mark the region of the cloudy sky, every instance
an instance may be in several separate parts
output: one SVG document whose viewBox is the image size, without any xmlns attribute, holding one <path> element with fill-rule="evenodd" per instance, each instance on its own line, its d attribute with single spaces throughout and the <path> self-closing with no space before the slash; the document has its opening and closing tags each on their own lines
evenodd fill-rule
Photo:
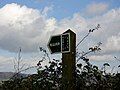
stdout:
<svg viewBox="0 0 120 90">
<path fill-rule="evenodd" d="M 43 53 L 39 52 L 39 48 L 38 47 L 40 46 L 48 50 L 47 47 L 47 43 L 51 35 L 61 34 L 62 33 L 68 29 L 70 29 L 74 31 L 77 35 L 77 43 L 81 40 L 83 36 L 87 34 L 89 29 L 91 29 L 95 28 L 98 23 L 102 27 L 92 33 L 90 35 L 78 48 L 80 53 L 82 51 L 86 51 L 91 47 L 95 45 L 99 42 L 102 42 L 101 48 L 101 52 L 93 53 L 88 56 L 90 59 L 91 63 L 98 65 L 98 66 L 102 66 L 102 64 L 106 62 L 110 63 L 111 67 L 109 70 L 113 67 L 115 66 L 117 71 L 117 67 L 120 63 L 119 61 L 115 60 L 114 56 L 116 56 L 119 60 L 120 58 L 120 5 L 120 0 L 0 0 L 0 71 L 13 71 L 14 61 L 17 56 L 20 47 L 21 47 L 22 53 L 22 63 L 25 63 L 26 66 L 36 65 L 36 64 L 39 60 L 43 54 Z M 50 54 L 51 58 L 56 57 L 61 57 L 61 55 L 51 55 Z"/>
</svg>

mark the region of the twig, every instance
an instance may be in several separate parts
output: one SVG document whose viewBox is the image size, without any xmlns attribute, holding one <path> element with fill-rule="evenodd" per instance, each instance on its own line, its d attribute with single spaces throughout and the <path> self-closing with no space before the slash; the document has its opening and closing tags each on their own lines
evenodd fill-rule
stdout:
<svg viewBox="0 0 120 90">
<path fill-rule="evenodd" d="M 76 47 L 77 48 L 84 40 L 85 39 L 89 36 L 90 33 L 94 32 L 94 31 L 99 29 L 100 28 L 100 24 L 98 24 L 96 28 L 95 26 L 95 28 L 91 30 L 91 28 L 89 31 L 78 43 Z"/>
<path fill-rule="evenodd" d="M 33 66 L 29 67 L 18 72 L 13 75 L 10 79 L 10 80 L 14 78 L 12 77 L 14 77 L 24 71 L 28 70 L 32 68 L 36 68 L 38 66 Z"/>
</svg>

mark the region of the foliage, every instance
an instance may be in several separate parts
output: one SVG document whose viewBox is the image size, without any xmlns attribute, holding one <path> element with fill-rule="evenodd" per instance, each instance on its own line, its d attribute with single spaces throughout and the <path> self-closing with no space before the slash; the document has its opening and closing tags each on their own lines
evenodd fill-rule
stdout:
<svg viewBox="0 0 120 90">
<path fill-rule="evenodd" d="M 61 89 L 62 85 L 62 64 L 60 60 L 57 60 L 53 59 L 50 63 L 49 61 L 49 66 L 42 67 L 40 63 L 42 63 L 43 62 L 39 62 L 38 67 L 37 74 L 29 75 L 28 77 L 22 78 L 17 78 L 6 81 L 3 82 L 2 86 L 3 90 L 63 90 Z M 120 85 L 120 73 L 114 74 L 110 73 L 112 74 L 106 72 L 105 74 L 104 71 L 99 70 L 99 68 L 97 66 L 93 65 L 90 63 L 88 58 L 84 57 L 82 59 L 86 64 L 84 66 L 80 63 L 79 62 L 76 66 L 76 89 L 79 90 L 119 90 L 120 88 L 119 83 Z M 105 63 L 103 66 L 110 65 L 107 63 Z"/>
</svg>

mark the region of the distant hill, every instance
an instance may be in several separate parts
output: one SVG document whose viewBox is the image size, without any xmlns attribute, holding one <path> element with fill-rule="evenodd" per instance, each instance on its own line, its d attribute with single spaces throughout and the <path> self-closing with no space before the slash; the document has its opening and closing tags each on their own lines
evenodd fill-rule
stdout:
<svg viewBox="0 0 120 90">
<path fill-rule="evenodd" d="M 15 77 L 19 77 L 17 78 L 23 77 L 27 77 L 29 75 L 27 74 L 21 74 L 21 73 L 18 75 L 15 74 L 17 73 L 9 72 L 0 72 L 0 81 L 9 79 L 14 76 Z"/>
<path fill-rule="evenodd" d="M 0 80 L 3 80 L 11 78 L 14 74 L 13 72 L 0 72 Z"/>
</svg>

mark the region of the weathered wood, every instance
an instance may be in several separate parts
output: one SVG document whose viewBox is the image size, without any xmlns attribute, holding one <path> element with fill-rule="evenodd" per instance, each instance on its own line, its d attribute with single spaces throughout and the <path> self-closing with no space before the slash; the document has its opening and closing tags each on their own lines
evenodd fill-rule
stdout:
<svg viewBox="0 0 120 90">
<path fill-rule="evenodd" d="M 62 66 L 63 64 L 62 73 L 63 73 L 62 76 L 62 90 L 76 90 L 75 87 L 76 82 L 75 78 L 75 74 L 76 66 L 75 67 L 76 63 L 75 65 L 76 61 L 75 57 L 76 55 L 76 34 L 72 31 L 70 29 L 65 32 L 63 33 L 70 33 L 70 52 L 68 53 L 62 53 Z"/>
</svg>

